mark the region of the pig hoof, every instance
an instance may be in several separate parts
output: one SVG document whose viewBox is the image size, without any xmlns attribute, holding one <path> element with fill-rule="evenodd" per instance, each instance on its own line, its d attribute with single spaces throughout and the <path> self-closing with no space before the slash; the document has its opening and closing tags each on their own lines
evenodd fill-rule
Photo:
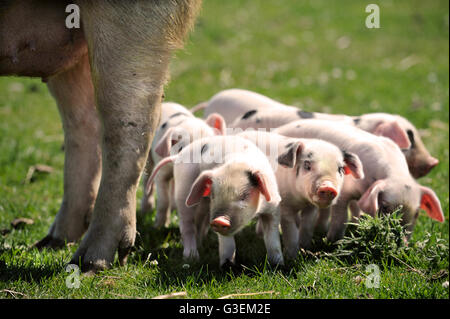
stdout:
<svg viewBox="0 0 450 319">
<path fill-rule="evenodd" d="M 48 235 L 41 239 L 32 246 L 40 250 L 45 248 L 58 249 L 62 248 L 64 247 L 66 243 L 64 240 L 52 237 L 51 235 Z"/>
<path fill-rule="evenodd" d="M 129 229 L 125 230 L 124 234 L 125 234 L 120 242 L 113 236 L 107 236 L 115 234 L 110 232 L 112 231 L 94 229 L 94 227 L 89 229 L 80 246 L 74 255 L 70 263 L 73 264 L 80 265 L 83 272 L 97 272 L 111 267 L 114 261 L 115 253 L 117 250 L 120 265 L 124 265 L 131 250 L 134 245 L 135 234 L 135 230 Z"/>
</svg>

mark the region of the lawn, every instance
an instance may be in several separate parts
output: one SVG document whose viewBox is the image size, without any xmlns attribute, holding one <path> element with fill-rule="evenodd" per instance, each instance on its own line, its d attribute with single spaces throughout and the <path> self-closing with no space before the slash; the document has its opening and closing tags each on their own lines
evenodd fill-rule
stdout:
<svg viewBox="0 0 450 319">
<path fill-rule="evenodd" d="M 237 238 L 237 261 L 244 266 L 238 271 L 223 271 L 218 266 L 217 238 L 210 232 L 201 252 L 201 262 L 188 265 L 183 261 L 176 212 L 169 228 L 162 230 L 152 228 L 154 214 L 138 215 L 138 234 L 136 247 L 124 268 L 118 266 L 91 277 L 81 276 L 79 288 L 70 288 L 72 274 L 64 270 L 77 244 L 58 251 L 31 249 L 31 245 L 46 235 L 62 199 L 64 154 L 62 127 L 56 106 L 45 85 L 38 79 L 0 77 L 0 298 L 148 298 L 173 292 L 186 292 L 188 298 L 217 298 L 229 294 L 258 293 L 251 298 L 449 298 L 448 280 L 449 194 L 449 1 L 387 0 L 379 1 L 381 29 L 368 29 L 365 25 L 367 2 L 355 0 L 274 1 L 204 0 L 202 12 L 184 50 L 177 52 L 171 64 L 171 80 L 165 90 L 166 101 L 175 101 L 190 107 L 209 98 L 220 90 L 237 87 L 256 91 L 288 104 L 298 106 L 309 111 L 321 111 L 354 115 L 381 111 L 403 115 L 418 127 L 431 154 L 440 160 L 440 164 L 427 176 L 420 179 L 420 183 L 433 188 L 440 199 L 447 220 L 441 224 L 431 220 L 422 211 L 407 251 L 396 254 L 395 258 L 378 259 L 373 256 L 349 258 L 327 256 L 323 254 L 303 254 L 283 269 L 273 269 L 266 264 L 263 241 L 254 234 L 254 224 L 247 227 Z M 366 267 L 371 264 L 377 265 L 380 271 L 380 283 L 378 288 L 367 287 L 371 272 Z M 26 179 L 29 168 L 37 164 L 44 164 L 53 168 L 53 172 L 36 174 L 31 181 Z M 19 217 L 31 218 L 35 223 L 14 229 L 10 222 Z"/>
</svg>

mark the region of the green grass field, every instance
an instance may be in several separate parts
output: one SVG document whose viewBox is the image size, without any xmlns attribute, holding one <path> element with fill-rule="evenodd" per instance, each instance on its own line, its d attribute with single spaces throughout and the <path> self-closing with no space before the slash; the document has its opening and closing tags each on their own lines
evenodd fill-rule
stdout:
<svg viewBox="0 0 450 319">
<path fill-rule="evenodd" d="M 449 298 L 449 289 L 442 286 L 448 279 L 449 195 L 449 5 L 447 0 L 379 1 L 381 13 L 381 29 L 366 29 L 365 24 L 367 2 L 357 0 L 335 1 L 205 0 L 202 12 L 184 50 L 177 52 L 171 66 L 171 80 L 166 89 L 166 99 L 191 107 L 223 89 L 237 87 L 256 91 L 288 104 L 296 105 L 310 111 L 355 114 L 383 111 L 403 115 L 418 127 L 431 154 L 440 159 L 440 165 L 419 182 L 434 189 L 439 196 L 447 220 L 442 224 L 432 221 L 422 212 L 407 251 L 389 259 L 363 258 L 343 258 L 303 255 L 283 269 L 271 269 L 265 262 L 265 252 L 262 240 L 256 236 L 252 224 L 237 236 L 237 261 L 245 266 L 241 272 L 222 271 L 218 265 L 217 239 L 211 231 L 201 252 L 201 262 L 184 267 L 176 213 L 169 229 L 159 230 L 152 228 L 153 214 L 138 217 L 137 246 L 125 267 L 118 266 L 92 277 L 81 276 L 80 288 L 67 288 L 65 266 L 78 245 L 57 251 L 30 249 L 32 244 L 46 235 L 62 200 L 64 153 L 62 149 L 63 133 L 56 106 L 45 85 L 38 79 L 0 77 L 0 231 L 0 298 L 148 298 L 173 292 L 185 291 L 188 298 L 216 298 L 230 294 L 259 293 L 251 298 Z M 30 183 L 24 183 L 29 167 L 36 164 L 45 164 L 55 168 L 51 174 L 40 174 Z M 368 273 L 365 267 L 373 262 L 379 267 L 381 279 L 379 288 L 367 288 Z M 34 219 L 34 224 L 11 230 L 10 222 L 19 216 Z"/>
</svg>

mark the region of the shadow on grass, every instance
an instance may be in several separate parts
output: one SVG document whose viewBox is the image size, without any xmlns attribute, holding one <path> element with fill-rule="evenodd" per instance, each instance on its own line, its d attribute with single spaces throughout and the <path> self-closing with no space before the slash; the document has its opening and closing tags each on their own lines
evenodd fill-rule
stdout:
<svg viewBox="0 0 450 319">
<path fill-rule="evenodd" d="M 18 281 L 18 280 L 27 282 L 31 283 L 33 282 L 37 283 L 44 279 L 50 278 L 55 276 L 55 274 L 59 273 L 63 268 L 60 269 L 53 266 L 37 267 L 33 266 L 7 265 L 4 261 L 0 261 L 0 271 L 1 269 L 0 281 L 5 283 Z"/>
<path fill-rule="evenodd" d="M 158 280 L 162 288 L 177 285 L 182 285 L 193 280 L 207 284 L 213 281 L 219 283 L 229 281 L 231 277 L 244 276 L 250 277 L 259 276 L 267 271 L 272 272 L 280 271 L 285 274 L 292 275 L 307 262 L 313 262 L 317 258 L 309 252 L 299 256 L 296 260 L 288 262 L 282 267 L 273 267 L 268 264 L 266 257 L 266 251 L 262 237 L 256 235 L 254 222 L 235 235 L 236 245 L 236 262 L 235 266 L 220 267 L 217 235 L 210 230 L 199 248 L 200 261 L 187 261 L 182 258 L 183 249 L 181 237 L 178 225 L 174 224 L 167 228 L 157 229 L 153 227 L 153 214 L 144 214 L 137 213 L 137 234 L 135 248 L 127 263 L 140 267 L 144 267 L 153 260 L 157 260 L 159 273 Z M 36 264 L 33 257 L 27 254 L 24 260 L 18 258 L 21 248 L 13 248 L 9 249 L 0 249 L 0 283 L 14 282 L 19 280 L 31 283 L 37 283 L 45 279 L 53 277 L 64 271 L 65 261 L 53 251 L 42 250 L 39 254 L 43 254 L 44 261 Z M 29 249 L 30 253 L 34 249 Z"/>
<path fill-rule="evenodd" d="M 153 260 L 157 260 L 160 274 L 159 280 L 162 285 L 167 287 L 184 283 L 194 277 L 196 282 L 209 283 L 213 280 L 219 283 L 240 275 L 253 276 L 260 274 L 268 270 L 276 270 L 267 263 L 265 246 L 262 238 L 256 235 L 254 223 L 248 226 L 235 236 L 236 244 L 236 266 L 220 267 L 217 235 L 210 230 L 204 239 L 199 249 L 200 261 L 187 261 L 182 258 L 183 248 L 179 228 L 175 225 L 168 228 L 155 229 L 152 225 L 152 216 L 143 216 L 138 214 L 138 235 L 136 239 L 136 248 L 132 258 L 128 261 L 140 265 Z M 284 267 L 278 269 L 285 271 Z"/>
</svg>

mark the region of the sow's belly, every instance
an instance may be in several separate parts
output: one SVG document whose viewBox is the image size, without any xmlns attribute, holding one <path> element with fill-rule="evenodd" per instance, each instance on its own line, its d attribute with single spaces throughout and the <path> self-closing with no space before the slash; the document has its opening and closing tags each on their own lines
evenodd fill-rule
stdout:
<svg viewBox="0 0 450 319">
<path fill-rule="evenodd" d="M 0 75 L 14 75 L 38 77 L 48 77 L 73 66 L 81 57 L 87 53 L 87 46 L 82 29 L 69 29 L 64 25 L 67 14 L 65 10 L 66 6 L 73 1 L 53 0 L 0 0 Z"/>
</svg>

